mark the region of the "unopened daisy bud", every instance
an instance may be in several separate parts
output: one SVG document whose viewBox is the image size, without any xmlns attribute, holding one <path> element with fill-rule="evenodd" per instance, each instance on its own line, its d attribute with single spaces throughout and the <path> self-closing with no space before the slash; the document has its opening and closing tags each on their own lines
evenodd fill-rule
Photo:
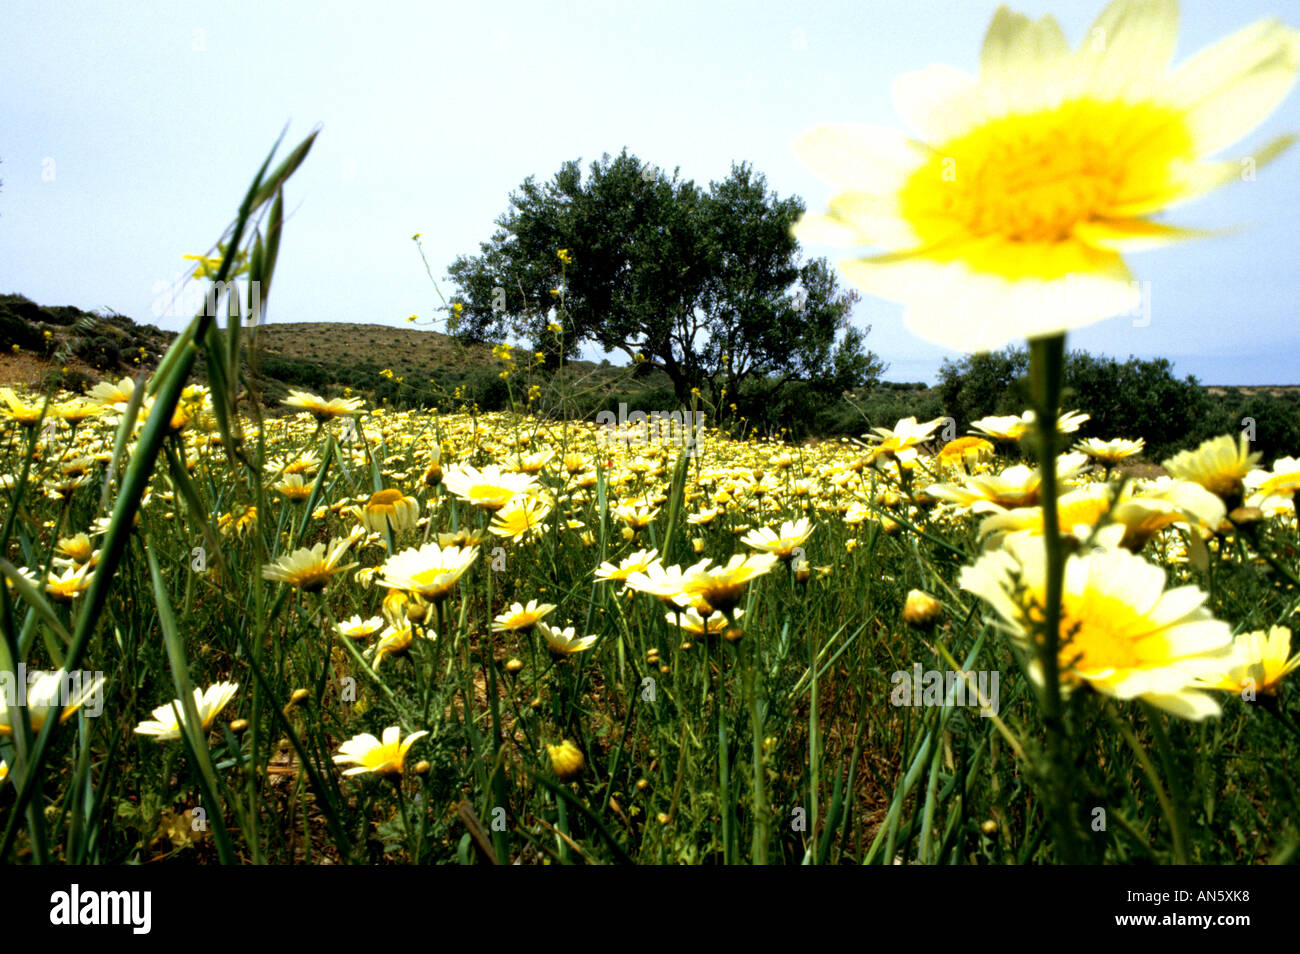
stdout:
<svg viewBox="0 0 1300 954">
<path fill-rule="evenodd" d="M 994 835 L 998 830 L 998 826 L 997 822 L 991 819 L 987 819 L 981 825 L 981 830 L 985 835 L 990 836 Z"/>
<path fill-rule="evenodd" d="M 811 570 L 807 561 L 802 561 L 796 566 L 794 575 L 796 582 L 803 584 L 808 582 L 811 577 Z"/>
<path fill-rule="evenodd" d="M 230 730 L 234 733 L 237 734 L 244 732 L 249 727 L 249 720 L 240 718 L 232 721 L 229 725 Z"/>
<path fill-rule="evenodd" d="M 670 820 L 670 816 L 666 813 L 660 812 L 662 813 L 658 813 L 657 818 L 660 824 L 664 825 L 668 824 Z"/>
<path fill-rule="evenodd" d="M 523 669 L 523 662 L 517 658 L 510 658 L 505 664 L 506 671 L 514 675 Z"/>
<path fill-rule="evenodd" d="M 881 517 L 881 530 L 887 535 L 893 535 L 899 530 L 901 525 L 896 521 L 888 517 Z"/>
<path fill-rule="evenodd" d="M 308 699 L 308 691 L 304 688 L 300 688 L 294 690 L 285 706 L 283 711 L 287 713 L 293 707 L 303 704 Z"/>
<path fill-rule="evenodd" d="M 724 630 L 722 635 L 725 640 L 732 643 L 736 643 L 743 638 L 745 634 L 743 628 L 733 625 Z"/>
<path fill-rule="evenodd" d="M 1238 525 L 1253 523 L 1265 518 L 1263 512 L 1259 507 L 1242 506 L 1234 509 L 1229 513 L 1228 518 L 1233 524 Z"/>
<path fill-rule="evenodd" d="M 561 780 L 566 781 L 576 778 L 582 773 L 585 762 L 582 752 L 573 743 L 566 739 L 560 745 L 548 745 L 547 750 L 551 760 L 552 767 L 556 774 Z"/>
<path fill-rule="evenodd" d="M 668 675 L 671 671 L 670 666 L 666 664 L 660 666 L 659 670 L 662 675 Z"/>
<path fill-rule="evenodd" d="M 908 593 L 902 615 L 903 622 L 916 629 L 930 629 L 942 616 L 943 612 L 942 605 L 933 597 L 919 590 L 913 589 Z"/>
<path fill-rule="evenodd" d="M 635 535 L 635 531 L 630 527 L 624 526 L 621 532 L 624 540 L 629 541 L 633 539 Z"/>
<path fill-rule="evenodd" d="M 413 772 L 417 775 L 425 775 L 430 771 L 431 767 L 430 763 L 426 760 L 421 760 L 413 767 Z"/>
<path fill-rule="evenodd" d="M 692 546 L 695 554 L 700 554 L 704 551 L 705 543 L 704 538 L 692 538 Z"/>
<path fill-rule="evenodd" d="M 443 475 L 442 468 L 437 461 L 427 467 L 423 475 L 424 484 L 428 487 L 436 487 L 441 483 Z"/>
<path fill-rule="evenodd" d="M 641 778 L 636 782 L 635 786 L 638 791 L 643 791 L 647 789 L 649 783 L 645 778 Z"/>
</svg>

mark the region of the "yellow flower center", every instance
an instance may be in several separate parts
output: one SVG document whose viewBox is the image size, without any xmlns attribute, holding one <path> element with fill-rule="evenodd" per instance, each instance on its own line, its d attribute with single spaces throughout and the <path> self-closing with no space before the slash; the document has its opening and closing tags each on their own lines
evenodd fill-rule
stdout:
<svg viewBox="0 0 1300 954">
<path fill-rule="evenodd" d="M 1086 591 L 1081 594 L 1063 594 L 1058 656 L 1062 679 L 1072 683 L 1080 682 L 1080 674 L 1101 674 L 1111 670 L 1122 671 L 1169 664 L 1168 642 L 1160 636 L 1161 631 L 1150 619 L 1116 596 L 1095 591 Z M 1036 626 L 1041 624 L 1045 595 L 1041 590 L 1032 594 L 1028 622 Z"/>
<path fill-rule="evenodd" d="M 1120 670 L 1140 668 L 1153 662 L 1167 662 L 1162 640 L 1154 641 L 1161 644 L 1159 649 L 1146 640 L 1152 635 L 1152 624 L 1121 599 L 1109 595 L 1089 592 L 1075 597 L 1066 596 L 1063 602 L 1060 661 L 1063 668 L 1068 667 L 1077 672 L 1089 673 L 1112 669 Z M 1155 652 L 1143 652 L 1144 644 Z"/>
<path fill-rule="evenodd" d="M 1049 245 L 1074 240 L 1074 229 L 1080 224 L 1131 217 L 1133 206 L 1158 203 L 1175 191 L 1173 173 L 1177 163 L 1195 156 L 1191 137 L 1180 111 L 1153 103 L 1104 102 L 1085 97 L 1042 111 L 998 117 L 936 147 L 930 159 L 908 178 L 899 195 L 901 213 L 930 252 L 930 257 L 944 262 L 960 257 L 973 268 L 1011 278 L 1058 278 L 1069 271 L 1072 259 L 1008 256 L 1005 243 Z M 1002 248 L 968 247 L 968 242 L 991 239 Z"/>
<path fill-rule="evenodd" d="M 394 513 L 396 505 L 404 499 L 401 490 L 391 489 L 384 489 L 372 494 L 367 505 L 367 510 Z"/>
</svg>

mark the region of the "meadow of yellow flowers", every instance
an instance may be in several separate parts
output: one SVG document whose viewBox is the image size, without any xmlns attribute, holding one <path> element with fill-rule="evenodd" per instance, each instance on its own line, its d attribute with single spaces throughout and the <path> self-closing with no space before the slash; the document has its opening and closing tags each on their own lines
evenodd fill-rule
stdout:
<svg viewBox="0 0 1300 954">
<path fill-rule="evenodd" d="M 985 39 L 978 78 L 939 66 L 901 78 L 894 96 L 916 139 L 869 127 L 827 126 L 802 140 L 801 154 L 842 191 L 801 233 L 886 251 L 842 263 L 846 277 L 905 305 L 912 329 L 949 346 L 980 350 L 1029 339 L 1033 407 L 957 431 L 954 420 L 905 418 L 846 442 L 735 440 L 672 408 L 599 423 L 462 407 L 398 413 L 354 397 L 293 392 L 273 414 L 256 400 L 257 325 L 200 312 L 150 376 L 100 383 L 85 394 L 0 391 L 0 682 L 0 857 L 6 862 L 136 862 L 171 857 L 228 863 L 970 863 L 1089 862 L 1249 863 L 1292 860 L 1300 846 L 1294 621 L 1300 602 L 1299 458 L 1259 459 L 1246 434 L 1228 434 L 1142 469 L 1137 435 L 1077 436 L 1089 409 L 1062 407 L 1064 334 L 1129 308 L 1134 286 L 1121 252 L 1192 236 L 1150 216 L 1235 177 L 1237 163 L 1211 158 L 1255 127 L 1288 92 L 1300 67 L 1300 34 L 1272 20 L 1251 26 L 1170 71 L 1177 7 L 1163 0 L 1114 0 L 1076 51 L 1053 22 L 998 10 Z M 221 285 L 239 269 L 266 298 L 283 220 L 283 186 L 310 151 L 314 133 L 277 166 L 265 163 L 202 276 Z M 1255 155 L 1260 165 L 1291 144 L 1284 138 Z"/>
</svg>

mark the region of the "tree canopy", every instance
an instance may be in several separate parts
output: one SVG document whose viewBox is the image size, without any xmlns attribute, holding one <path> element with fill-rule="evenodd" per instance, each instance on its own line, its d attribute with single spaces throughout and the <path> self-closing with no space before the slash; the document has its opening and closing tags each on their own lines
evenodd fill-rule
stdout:
<svg viewBox="0 0 1300 954">
<path fill-rule="evenodd" d="M 469 341 L 515 336 L 525 339 L 554 366 L 589 342 L 667 374 L 680 401 L 688 402 L 692 388 L 699 388 L 720 406 L 746 391 L 770 395 L 791 382 L 803 382 L 832 394 L 873 383 L 884 367 L 864 346 L 866 332 L 848 323 L 857 292 L 842 290 L 824 258 L 804 262 L 790 228 L 805 209 L 800 198 L 780 198 L 748 164 L 733 164 L 729 177 L 703 188 L 642 162 L 624 151 L 592 163 L 585 180 L 577 160 L 568 162 L 545 184 L 530 176 L 510 197 L 510 208 L 496 222 L 498 229 L 476 256 L 460 256 L 448 270 L 457 287 L 453 302 L 461 307 L 451 330 Z"/>
</svg>

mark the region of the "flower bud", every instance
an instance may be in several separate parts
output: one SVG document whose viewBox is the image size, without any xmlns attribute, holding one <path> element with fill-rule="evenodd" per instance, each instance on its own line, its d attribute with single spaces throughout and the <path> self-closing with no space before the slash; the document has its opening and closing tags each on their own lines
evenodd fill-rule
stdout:
<svg viewBox="0 0 1300 954">
<path fill-rule="evenodd" d="M 941 618 L 943 614 L 942 605 L 933 597 L 919 590 L 913 589 L 908 593 L 902 613 L 902 619 L 908 625 L 914 628 L 924 630 L 933 627 Z"/>
<path fill-rule="evenodd" d="M 548 745 L 547 750 L 551 760 L 552 767 L 559 778 L 565 782 L 577 778 L 582 772 L 585 765 L 585 761 L 582 752 L 572 742 L 566 739 L 560 745 Z"/>
</svg>

